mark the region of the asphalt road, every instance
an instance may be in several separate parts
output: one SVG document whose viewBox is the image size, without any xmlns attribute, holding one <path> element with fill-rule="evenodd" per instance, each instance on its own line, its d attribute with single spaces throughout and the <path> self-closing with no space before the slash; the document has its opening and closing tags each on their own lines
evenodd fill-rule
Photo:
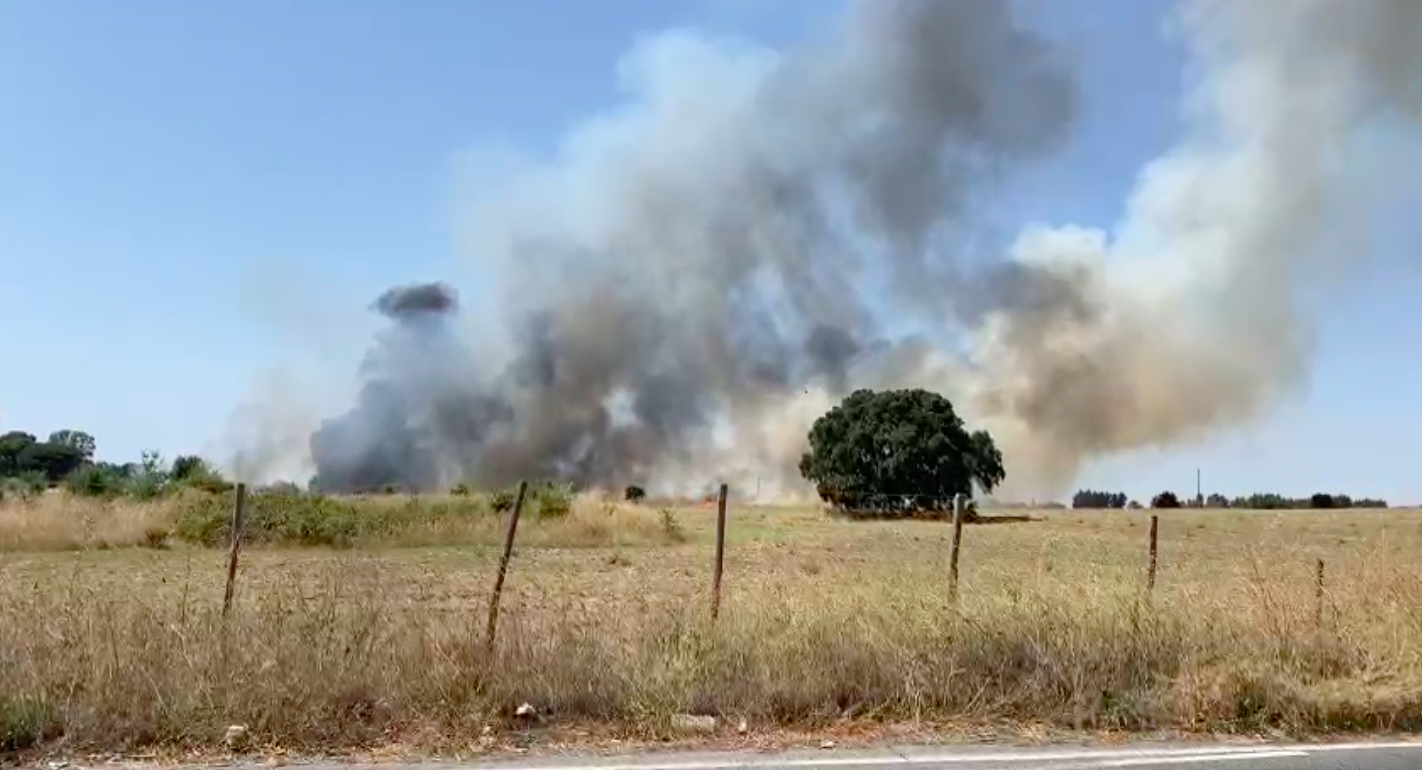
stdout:
<svg viewBox="0 0 1422 770">
<path fill-rule="evenodd" d="M 386 770 L 456 770 L 460 768 L 486 768 L 490 770 L 965 770 L 972 767 L 993 770 L 1094 770 L 1100 768 L 1149 768 L 1153 770 L 1196 770 L 1216 767 L 1227 770 L 1422 770 L 1422 741 L 1337 744 L 1183 745 L 1154 744 L 1120 748 L 1033 748 L 981 747 L 905 749 L 866 751 L 825 751 L 776 754 L 647 754 L 618 757 L 566 757 L 533 759 L 525 761 L 503 760 L 461 765 L 427 763 L 407 766 L 381 766 Z M 348 770 L 352 765 L 316 764 L 305 770 Z"/>
</svg>

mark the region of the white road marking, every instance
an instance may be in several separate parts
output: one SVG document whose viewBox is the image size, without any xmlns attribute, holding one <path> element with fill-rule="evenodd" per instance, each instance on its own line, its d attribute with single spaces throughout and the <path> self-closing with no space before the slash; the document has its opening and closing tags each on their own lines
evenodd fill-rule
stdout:
<svg viewBox="0 0 1422 770">
<path fill-rule="evenodd" d="M 1249 751 L 1236 751 L 1224 754 L 1181 757 L 1177 755 L 1164 754 L 1156 756 L 1103 761 L 1095 764 L 1094 767 L 1123 767 L 1165 764 L 1178 764 L 1297 757 L 1308 757 L 1307 752 L 1292 750 L 1251 750 Z"/>
<path fill-rule="evenodd" d="M 1422 742 L 1381 742 L 1375 743 L 1224 746 L 1179 749 L 1157 748 L 1068 751 L 1046 751 L 913 754 L 888 756 L 839 756 L 778 758 L 773 755 L 692 761 L 569 765 L 553 763 L 542 765 L 517 765 L 522 768 L 545 767 L 551 770 L 721 770 L 765 766 L 777 768 L 810 768 L 936 765 L 941 764 L 1051 762 L 1099 760 L 1095 766 L 1116 767 L 1142 766 L 1152 764 L 1195 762 L 1220 762 L 1232 760 L 1301 757 L 1318 752 L 1338 752 L 1385 749 L 1422 749 Z"/>
</svg>

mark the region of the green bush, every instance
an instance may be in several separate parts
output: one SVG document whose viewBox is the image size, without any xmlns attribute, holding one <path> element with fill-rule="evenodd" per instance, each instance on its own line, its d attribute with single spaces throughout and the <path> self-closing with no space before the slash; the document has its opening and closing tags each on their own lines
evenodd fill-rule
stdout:
<svg viewBox="0 0 1422 770">
<path fill-rule="evenodd" d="M 15 698 L 0 694 L 0 752 L 10 752 L 19 751 L 36 745 L 44 739 L 46 731 L 53 721 L 51 710 L 36 699 L 23 697 Z"/>
<path fill-rule="evenodd" d="M 211 474 L 188 478 L 181 482 L 183 486 L 193 489 L 217 495 L 229 493 L 233 490 L 235 485 L 214 473 Z"/>
<path fill-rule="evenodd" d="M 437 522 L 487 514 L 487 509 L 480 498 L 435 500 L 412 496 L 402 501 L 377 498 L 334 497 L 308 493 L 269 489 L 250 493 L 247 498 L 244 537 L 248 543 L 285 543 L 294 545 L 347 547 L 364 538 L 379 539 L 398 535 L 412 528 Z M 174 535 L 185 541 L 210 547 L 220 547 L 229 543 L 232 495 L 215 495 L 189 491 L 182 496 L 181 508 Z"/>
<path fill-rule="evenodd" d="M 26 472 L 15 476 L 0 478 L 0 500 L 9 499 L 28 500 L 44 492 L 47 487 L 47 482 L 43 475 L 35 472 Z"/>
<path fill-rule="evenodd" d="M 104 464 L 85 465 L 64 478 L 63 485 L 67 491 L 78 496 L 111 498 L 123 494 L 127 481 L 116 466 Z"/>
<path fill-rule="evenodd" d="M 359 515 L 351 504 L 330 498 L 314 496 L 305 501 L 295 502 L 285 509 L 286 516 L 277 523 L 276 529 L 280 539 L 302 545 L 326 545 L 340 547 L 349 547 L 360 532 Z"/>
<path fill-rule="evenodd" d="M 574 494 L 572 485 L 547 481 L 531 482 L 526 490 L 522 514 L 532 514 L 545 517 L 556 517 L 565 515 L 571 510 Z M 517 495 L 517 491 L 508 489 L 495 492 L 489 496 L 489 505 L 493 511 L 500 514 L 508 512 L 513 508 Z"/>
<path fill-rule="evenodd" d="M 141 461 L 138 467 L 127 479 L 126 494 L 137 499 L 151 499 L 161 496 L 170 491 L 172 478 L 159 453 L 155 451 L 144 451 L 141 456 Z"/>
<path fill-rule="evenodd" d="M 211 547 L 227 542 L 230 536 L 230 502 L 220 497 L 203 494 L 185 496 L 181 510 L 173 531 L 180 540 Z"/>
<path fill-rule="evenodd" d="M 664 537 L 669 542 L 679 543 L 686 541 L 686 535 L 675 515 L 674 511 L 669 508 L 663 508 L 659 510 Z"/>
<path fill-rule="evenodd" d="M 186 487 L 216 494 L 223 494 L 231 491 L 234 485 L 222 477 L 221 472 L 199 456 L 188 455 L 175 458 L 168 474 L 172 482 Z"/>
<path fill-rule="evenodd" d="M 525 504 L 525 510 L 533 512 L 542 517 L 558 517 L 563 516 L 570 512 L 574 495 L 572 485 L 549 482 L 539 482 L 530 486 L 528 492 L 528 499 Z"/>
<path fill-rule="evenodd" d="M 305 545 L 348 546 L 360 533 L 360 515 L 352 502 L 318 495 L 268 491 L 249 494 L 246 501 L 244 536 L 251 543 L 284 542 Z M 181 540 L 212 547 L 221 546 L 230 541 L 232 496 L 195 493 L 186 496 L 175 530 Z"/>
</svg>

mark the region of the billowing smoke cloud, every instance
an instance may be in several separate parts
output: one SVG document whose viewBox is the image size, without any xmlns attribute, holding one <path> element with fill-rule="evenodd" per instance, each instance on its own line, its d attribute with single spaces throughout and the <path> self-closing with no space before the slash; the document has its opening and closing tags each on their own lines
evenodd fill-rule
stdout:
<svg viewBox="0 0 1422 770">
<path fill-rule="evenodd" d="M 1016 257 L 1033 266 L 1080 265 L 1089 271 L 1098 314 L 1064 317 L 1057 305 L 1045 313 L 997 312 L 983 328 L 973 358 L 982 365 L 976 399 L 980 412 L 999 418 L 1016 470 L 1041 485 L 1058 486 L 1073 479 L 1085 461 L 1104 454 L 1187 439 L 1252 418 L 1304 380 L 1314 330 L 1305 296 L 1367 254 L 1367 244 L 1340 242 L 1340 229 L 1355 212 L 1351 198 L 1370 181 L 1359 177 L 1374 170 L 1360 162 L 1370 134 L 1415 144 L 1422 100 L 1422 4 L 1406 0 L 1351 2 L 1319 0 L 1271 4 L 1236 0 L 1201 0 L 1183 5 L 1181 17 L 1203 75 L 1185 104 L 1190 128 L 1181 144 L 1143 169 L 1122 222 L 1113 234 L 1074 228 L 1032 229 L 1018 240 Z"/>
<path fill-rule="evenodd" d="M 1418 105 L 1422 4 L 1403 0 L 1190 3 L 1183 14 L 1205 76 L 1191 99 L 1186 141 L 1147 168 L 1116 232 L 1034 226 L 1007 248 L 994 235 L 991 195 L 1015 170 L 1048 154 L 1071 135 L 1075 84 L 1050 45 L 1018 23 L 1010 4 L 972 0 L 862 0 L 825 40 L 782 54 L 671 33 L 640 43 L 621 67 L 627 103 L 571 132 L 554 162 L 514 175 L 475 212 L 468 242 L 497 278 L 490 315 L 507 320 L 496 326 L 461 319 L 452 290 L 438 285 L 395 288 L 376 303 L 391 322 L 365 361 L 359 403 L 310 438 L 320 486 L 335 489 L 440 487 L 461 479 L 484 485 L 547 475 L 607 487 L 635 481 L 673 489 L 696 488 L 719 476 L 777 493 L 796 488 L 796 465 L 809 423 L 841 394 L 854 387 L 925 386 L 945 392 L 998 436 L 1017 490 L 1056 491 L 1095 456 L 1187 438 L 1248 419 L 1301 380 L 1311 331 L 1296 295 L 1320 269 L 1353 256 L 1327 249 L 1349 173 L 1349 148 L 1359 128 Z"/>
</svg>

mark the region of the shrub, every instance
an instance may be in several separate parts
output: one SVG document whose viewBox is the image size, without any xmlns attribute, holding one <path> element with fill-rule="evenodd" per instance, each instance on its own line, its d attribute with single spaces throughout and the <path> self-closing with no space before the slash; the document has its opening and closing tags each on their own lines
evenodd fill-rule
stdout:
<svg viewBox="0 0 1422 770">
<path fill-rule="evenodd" d="M 124 492 L 127 481 L 117 467 L 106 464 L 95 464 L 81 467 L 65 478 L 63 484 L 64 488 L 72 494 L 88 497 L 117 497 Z"/>
<path fill-rule="evenodd" d="M 635 485 L 628 485 L 624 491 L 624 499 L 630 502 L 639 502 L 646 498 L 646 492 L 642 487 Z"/>
<path fill-rule="evenodd" d="M 283 541 L 303 545 L 349 546 L 362 532 L 362 519 L 352 502 L 315 494 L 274 492 L 251 493 L 247 499 L 244 537 L 251 542 Z M 219 547 L 229 542 L 231 534 L 231 497 L 196 493 L 185 498 L 175 529 L 177 536 L 182 540 L 210 547 Z M 379 526 L 379 521 L 374 517 L 364 517 L 367 526 Z"/>
<path fill-rule="evenodd" d="M 195 455 L 183 455 L 174 459 L 171 466 L 170 475 L 174 481 L 180 482 L 213 473 L 204 459 Z"/>
<path fill-rule="evenodd" d="M 44 739 L 46 730 L 53 720 L 52 711 L 38 700 L 31 698 L 15 698 L 0 693 L 0 752 L 11 752 L 23 750 L 36 745 Z"/>
<path fill-rule="evenodd" d="M 668 542 L 684 542 L 686 538 L 673 510 L 669 508 L 663 508 L 658 512 L 660 513 L 663 535 Z"/>
<path fill-rule="evenodd" d="M 549 482 L 541 482 L 530 486 L 528 493 L 529 499 L 525 502 L 526 509 L 530 508 L 541 517 L 560 517 L 566 515 L 571 510 L 574 496 L 572 485 Z"/>
<path fill-rule="evenodd" d="M 235 485 L 215 473 L 185 480 L 183 484 L 191 488 L 211 494 L 221 495 L 232 491 Z"/>
<path fill-rule="evenodd" d="M 164 466 L 160 455 L 155 451 L 144 451 L 140 465 L 129 477 L 126 486 L 126 494 L 139 499 L 151 499 L 162 495 L 169 491 L 172 479 L 168 471 Z"/>
<path fill-rule="evenodd" d="M 230 518 L 231 514 L 228 501 L 219 497 L 204 494 L 185 499 L 174 529 L 175 534 L 183 541 L 213 547 L 226 543 L 230 537 Z M 248 496 L 249 514 L 250 519 L 250 508 L 260 495 L 254 494 Z M 251 531 L 250 520 L 246 528 Z"/>
<path fill-rule="evenodd" d="M 11 499 L 29 500 L 42 493 L 47 487 L 47 481 L 42 474 L 34 472 L 27 472 L 15 476 L 0 478 L 0 500 Z"/>
<path fill-rule="evenodd" d="M 547 517 L 557 517 L 565 515 L 571 510 L 574 495 L 571 485 L 545 481 L 530 483 L 526 491 L 522 514 L 534 514 Z M 492 494 L 489 499 L 490 506 L 496 513 L 503 513 L 512 509 L 516 500 L 517 490 L 501 490 Z"/>
<path fill-rule="evenodd" d="M 181 456 L 174 460 L 170 474 L 170 478 L 173 483 L 215 494 L 223 494 L 232 490 L 234 485 L 223 478 L 220 472 L 199 456 Z"/>
<path fill-rule="evenodd" d="M 281 539 L 301 545 L 326 545 L 338 547 L 349 547 L 359 533 L 358 514 L 350 504 L 323 496 L 311 496 L 305 501 L 295 501 L 285 509 L 286 515 L 273 527 Z"/>
</svg>

